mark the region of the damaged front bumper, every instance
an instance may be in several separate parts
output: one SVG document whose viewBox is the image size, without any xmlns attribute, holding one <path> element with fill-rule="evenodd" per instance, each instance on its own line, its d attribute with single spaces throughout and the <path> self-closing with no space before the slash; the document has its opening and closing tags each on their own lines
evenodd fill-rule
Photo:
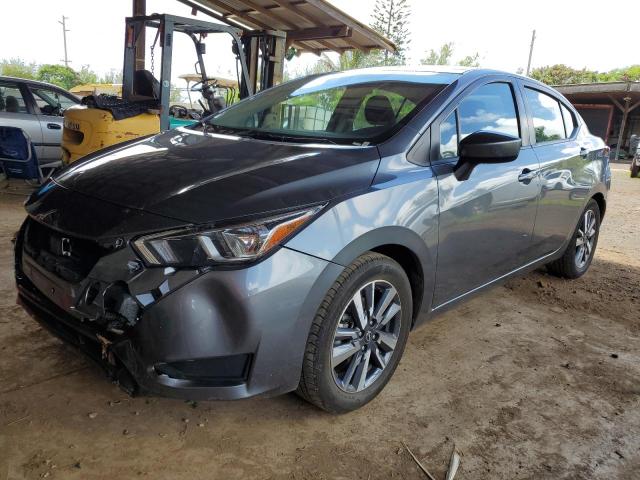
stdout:
<svg viewBox="0 0 640 480">
<path fill-rule="evenodd" d="M 337 265 L 284 247 L 260 263 L 240 269 L 199 269 L 145 268 L 126 241 L 99 257 L 85 276 L 72 277 L 74 272 L 58 271 L 56 262 L 51 263 L 24 244 L 30 223 L 36 220 L 29 218 L 21 230 L 16 241 L 16 277 L 19 303 L 43 325 L 65 341 L 76 346 L 105 368 L 109 376 L 131 394 L 138 392 L 188 399 L 235 399 L 261 394 L 280 394 L 297 388 L 309 327 L 322 298 L 342 269 Z"/>
</svg>

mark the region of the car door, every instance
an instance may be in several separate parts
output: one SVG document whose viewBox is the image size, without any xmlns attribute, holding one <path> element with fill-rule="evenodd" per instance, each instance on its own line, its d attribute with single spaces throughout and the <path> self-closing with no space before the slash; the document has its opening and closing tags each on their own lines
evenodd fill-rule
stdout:
<svg viewBox="0 0 640 480">
<path fill-rule="evenodd" d="M 590 134 L 580 127 L 573 109 L 558 96 L 536 84 L 523 82 L 522 87 L 530 124 L 531 142 L 540 164 L 541 196 L 532 247 L 534 252 L 539 256 L 550 254 L 563 246 L 564 242 L 572 233 L 592 188 L 598 181 L 599 168 L 597 162 L 598 145 L 594 145 Z"/>
<path fill-rule="evenodd" d="M 48 161 L 60 160 L 62 156 L 61 145 L 62 135 L 63 129 L 64 111 L 68 108 L 78 103 L 76 99 L 57 89 L 35 85 L 31 85 L 29 88 L 35 102 L 43 137 L 41 159 Z"/>
<path fill-rule="evenodd" d="M 11 80 L 0 80 L 0 126 L 7 126 L 22 128 L 30 137 L 35 146 L 38 157 L 42 152 L 42 145 L 43 137 L 39 120 L 34 111 L 34 107 L 28 96 L 29 93 L 25 86 L 19 82 Z"/>
<path fill-rule="evenodd" d="M 441 306 L 510 272 L 531 261 L 530 249 L 540 188 L 537 172 L 540 165 L 529 144 L 526 117 L 521 98 L 515 84 L 508 79 L 481 84 L 456 103 L 448 107 L 432 129 L 432 165 L 438 181 L 439 201 L 439 239 L 434 306 Z M 458 142 L 467 135 L 481 130 L 498 132 L 520 137 L 523 143 L 518 156 L 515 160 L 503 163 L 485 163 L 476 165 L 466 179 L 457 179 Z"/>
</svg>

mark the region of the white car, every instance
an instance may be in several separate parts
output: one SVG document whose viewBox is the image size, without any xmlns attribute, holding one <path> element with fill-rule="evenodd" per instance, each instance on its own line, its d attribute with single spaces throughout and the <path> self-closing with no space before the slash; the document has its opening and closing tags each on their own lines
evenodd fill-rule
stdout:
<svg viewBox="0 0 640 480">
<path fill-rule="evenodd" d="M 639 176 L 640 170 L 640 144 L 636 149 L 635 154 L 632 160 L 631 167 L 631 177 L 635 178 Z"/>
<path fill-rule="evenodd" d="M 0 126 L 9 126 L 22 128 L 30 136 L 35 148 L 38 159 L 43 162 L 59 161 L 62 157 L 61 144 L 64 111 L 69 107 L 80 103 L 80 99 L 72 94 L 57 86 L 42 82 L 10 77 L 0 76 Z"/>
</svg>

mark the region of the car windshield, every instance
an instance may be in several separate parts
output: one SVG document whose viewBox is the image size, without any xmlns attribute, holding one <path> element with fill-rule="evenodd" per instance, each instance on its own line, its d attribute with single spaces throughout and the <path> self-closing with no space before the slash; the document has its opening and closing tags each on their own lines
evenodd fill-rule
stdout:
<svg viewBox="0 0 640 480">
<path fill-rule="evenodd" d="M 378 142 L 392 135 L 455 78 L 450 75 L 426 72 L 413 75 L 360 75 L 341 73 L 307 77 L 289 82 L 265 91 L 232 106 L 205 120 L 204 127 L 207 132 L 229 133 L 279 141 L 322 142 L 359 145 Z"/>
</svg>

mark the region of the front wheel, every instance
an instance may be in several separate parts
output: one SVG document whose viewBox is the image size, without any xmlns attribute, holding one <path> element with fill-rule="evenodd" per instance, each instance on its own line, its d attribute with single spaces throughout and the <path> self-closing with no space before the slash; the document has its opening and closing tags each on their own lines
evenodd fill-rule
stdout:
<svg viewBox="0 0 640 480">
<path fill-rule="evenodd" d="M 336 413 L 346 412 L 359 408 L 370 401 L 383 389 L 397 367 L 407 341 L 412 319 L 412 299 L 410 283 L 405 272 L 399 264 L 387 256 L 371 252 L 361 256 L 345 269 L 326 295 L 313 321 L 306 348 L 298 392 L 304 399 L 325 410 Z"/>
<path fill-rule="evenodd" d="M 578 278 L 584 274 L 588 270 L 593 258 L 597 244 L 601 218 L 600 209 L 596 201 L 591 199 L 587 204 L 579 220 L 573 235 L 562 257 L 555 261 L 547 265 L 548 271 L 557 276 L 572 279 Z"/>
</svg>

